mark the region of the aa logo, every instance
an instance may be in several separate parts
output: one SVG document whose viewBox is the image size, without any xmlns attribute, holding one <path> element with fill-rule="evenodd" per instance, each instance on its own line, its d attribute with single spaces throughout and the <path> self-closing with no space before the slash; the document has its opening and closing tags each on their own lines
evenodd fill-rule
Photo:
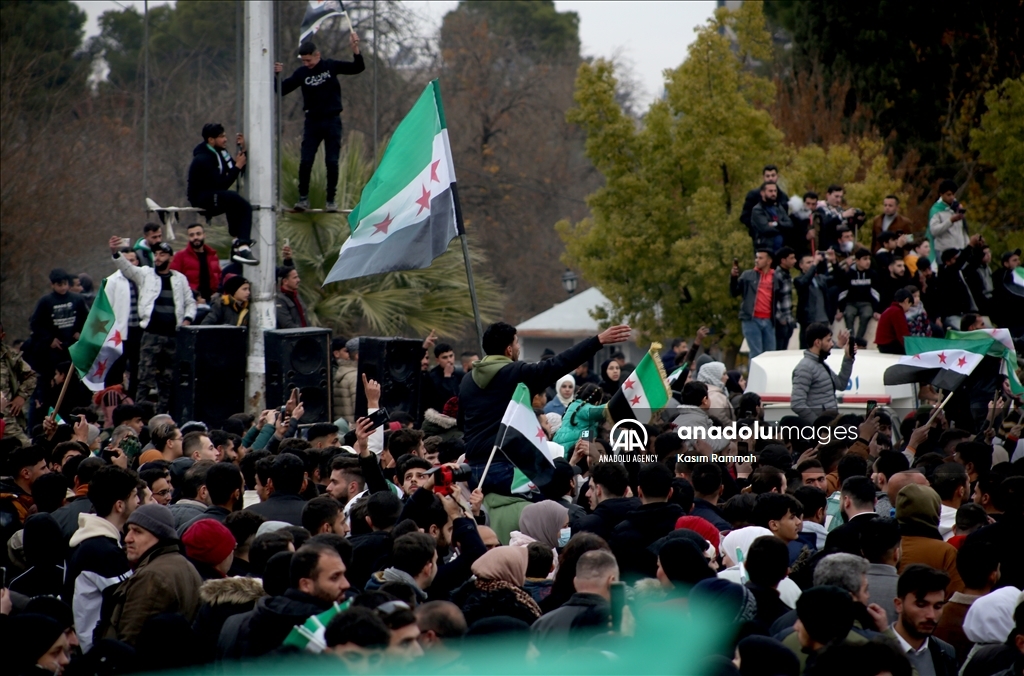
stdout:
<svg viewBox="0 0 1024 676">
<path fill-rule="evenodd" d="M 647 451 L 648 435 L 646 428 L 635 419 L 624 419 L 615 423 L 611 430 L 612 451 L 618 453 L 643 453 Z"/>
</svg>

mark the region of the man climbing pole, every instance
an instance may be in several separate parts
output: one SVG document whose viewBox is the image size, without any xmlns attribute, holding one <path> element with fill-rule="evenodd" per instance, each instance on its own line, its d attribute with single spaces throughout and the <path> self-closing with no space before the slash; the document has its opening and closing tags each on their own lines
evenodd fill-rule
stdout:
<svg viewBox="0 0 1024 676">
<path fill-rule="evenodd" d="M 302 89 L 305 118 L 299 173 L 299 199 L 293 208 L 297 211 L 303 211 L 310 208 L 309 197 L 309 186 L 312 167 L 318 147 L 324 143 L 327 185 L 325 211 L 332 212 L 339 210 L 335 200 L 339 173 L 339 162 L 342 132 L 342 124 L 340 116 L 342 109 L 341 90 L 337 76 L 343 74 L 357 74 L 365 70 L 364 60 L 360 52 L 358 36 L 353 30 L 350 34 L 350 44 L 355 59 L 350 62 L 322 58 L 313 42 L 307 41 L 300 45 L 298 52 L 303 65 L 282 82 L 282 95 L 286 95 L 298 88 Z M 283 63 L 275 63 L 275 73 L 282 73 Z"/>
</svg>

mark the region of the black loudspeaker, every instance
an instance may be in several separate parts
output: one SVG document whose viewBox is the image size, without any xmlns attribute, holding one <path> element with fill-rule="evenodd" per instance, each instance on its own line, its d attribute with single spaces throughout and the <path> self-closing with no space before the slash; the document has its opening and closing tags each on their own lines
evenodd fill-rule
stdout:
<svg viewBox="0 0 1024 676">
<path fill-rule="evenodd" d="M 305 412 L 300 420 L 301 424 L 333 421 L 331 400 L 332 380 L 330 357 L 331 329 L 310 327 L 267 331 L 264 333 L 266 378 L 266 400 L 268 408 L 278 408 L 286 404 L 293 389 L 298 387 Z"/>
<path fill-rule="evenodd" d="M 362 386 L 362 375 L 381 384 L 381 406 L 390 412 L 401 411 L 407 412 L 416 420 L 420 419 L 420 401 L 421 363 L 424 352 L 422 341 L 398 338 L 363 338 L 359 340 L 358 365 L 358 376 L 356 394 L 356 416 L 366 415 L 367 405 Z"/>
<path fill-rule="evenodd" d="M 245 386 L 247 351 L 247 328 L 231 326 L 179 326 L 176 333 L 176 374 L 172 409 L 174 418 L 180 425 L 191 420 L 203 421 L 212 429 L 218 429 L 229 416 L 245 411 Z"/>
</svg>

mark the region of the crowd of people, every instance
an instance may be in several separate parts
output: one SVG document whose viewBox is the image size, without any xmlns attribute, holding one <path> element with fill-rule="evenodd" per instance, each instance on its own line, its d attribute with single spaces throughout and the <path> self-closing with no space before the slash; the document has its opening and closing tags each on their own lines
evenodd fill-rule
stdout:
<svg viewBox="0 0 1024 676">
<path fill-rule="evenodd" d="M 989 318 L 992 325 L 1011 329 L 1016 336 L 1024 332 L 1024 288 L 1014 282 L 1014 271 L 1020 264 L 1020 249 L 999 252 L 999 263 L 994 266 L 992 251 L 982 236 L 969 230 L 966 207 L 957 200 L 958 185 L 948 179 L 941 182 L 926 224 L 916 224 L 900 213 L 900 200 L 895 194 L 884 197 L 880 213 L 868 222 L 864 211 L 845 205 L 842 185 L 829 185 L 823 201 L 815 191 L 790 199 L 780 188 L 777 166 L 766 165 L 761 186 L 748 192 L 740 219 L 750 233 L 755 254 L 754 268 L 741 272 L 739 259 L 734 261 L 730 288 L 733 296 L 741 298 L 740 321 L 752 358 L 765 351 L 786 350 L 798 326 L 799 349 L 807 349 L 806 329 L 816 322 L 829 324 L 842 319 L 858 345 L 866 348 L 869 323 L 877 321 L 873 342 L 882 353 L 903 354 L 905 336 L 942 336 L 947 329 L 967 330 Z M 857 243 L 860 231 L 870 232 L 870 248 Z"/>
<path fill-rule="evenodd" d="M 3 439 L 0 532 L 6 578 L 0 602 L 4 661 L 12 673 L 115 674 L 262 659 L 332 659 L 346 672 L 465 669 L 475 648 L 496 640 L 530 668 L 548 671 L 565 659 L 599 666 L 639 672 L 667 647 L 644 643 L 660 626 L 712 627 L 713 638 L 677 657 L 682 674 L 1020 674 L 1024 664 L 1024 560 L 1016 543 L 1024 529 L 1024 448 L 1019 400 L 1007 393 L 994 426 L 957 428 L 929 406 L 906 416 L 877 408 L 864 417 L 807 406 L 815 429 L 855 429 L 849 438 L 756 437 L 748 442 L 715 438 L 685 442 L 680 429 L 765 425 L 761 399 L 701 349 L 707 330 L 662 357 L 683 369 L 672 382 L 673 400 L 648 423 L 650 462 L 613 462 L 607 400 L 630 376 L 632 366 L 611 358 L 598 378 L 585 367 L 601 349 L 628 340 L 630 328 L 620 325 L 533 364 L 520 361 L 516 328 L 499 322 L 484 332 L 484 355 L 466 354 L 459 369 L 453 349 L 431 335 L 424 343 L 424 413 L 420 420 L 398 412 L 377 426 L 381 385 L 358 375 L 359 339 L 335 339 L 337 421 L 300 427 L 302 400 L 253 416 L 238 412 L 214 430 L 197 421 L 175 421 L 157 398 L 105 407 L 88 401 L 68 413 L 62 425 L 50 417 Z M 553 460 L 551 471 L 523 489 L 511 458 L 495 448 L 503 413 L 518 384 L 526 385 Z M 4 417 L 15 425 L 32 393 L 34 372 L 6 346 L 19 368 L 4 372 Z M 827 325 L 808 329 L 812 350 L 832 347 Z M 808 388 L 808 398 L 836 394 L 835 373 Z M 357 417 L 350 388 L 362 388 L 368 409 Z M 856 343 L 844 334 L 837 339 L 852 361 Z"/>
</svg>

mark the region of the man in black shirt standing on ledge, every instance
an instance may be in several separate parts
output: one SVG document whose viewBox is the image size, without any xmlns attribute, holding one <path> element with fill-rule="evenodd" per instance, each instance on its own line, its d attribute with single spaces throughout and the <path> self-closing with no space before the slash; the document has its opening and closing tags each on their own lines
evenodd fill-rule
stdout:
<svg viewBox="0 0 1024 676">
<path fill-rule="evenodd" d="M 299 199 L 294 208 L 297 212 L 309 209 L 309 185 L 313 162 L 319 145 L 324 142 L 327 185 L 325 210 L 331 212 L 338 211 L 335 197 L 339 174 L 339 162 L 342 132 L 340 114 L 342 110 L 341 91 L 337 76 L 343 74 L 358 74 L 366 68 L 359 47 L 359 37 L 353 30 L 350 34 L 350 43 L 354 58 L 352 62 L 324 59 L 311 41 L 302 42 L 298 52 L 303 65 L 282 82 L 282 95 L 286 95 L 298 88 L 302 89 L 305 118 L 299 173 Z M 283 64 L 275 63 L 275 73 L 282 73 Z"/>
</svg>

